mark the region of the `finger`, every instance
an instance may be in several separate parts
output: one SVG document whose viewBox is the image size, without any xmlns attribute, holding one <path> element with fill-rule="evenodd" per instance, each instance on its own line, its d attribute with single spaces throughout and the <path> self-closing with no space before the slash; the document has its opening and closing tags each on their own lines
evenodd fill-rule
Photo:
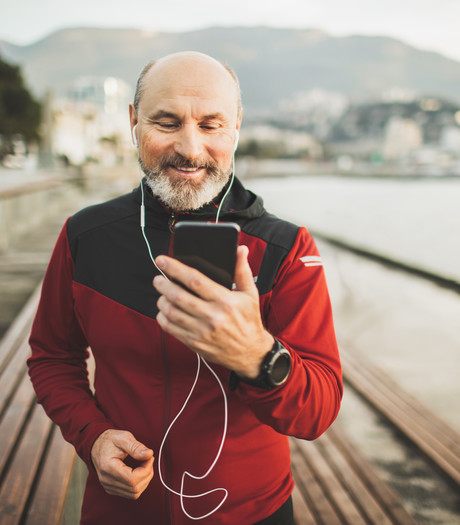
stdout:
<svg viewBox="0 0 460 525">
<path fill-rule="evenodd" d="M 111 486 L 124 486 L 132 484 L 134 470 L 140 469 L 136 474 L 138 476 L 143 476 L 143 465 L 147 465 L 153 464 L 153 451 L 135 439 L 131 433 L 127 432 L 123 432 L 114 436 L 113 443 L 114 448 L 110 458 L 103 468 L 103 473 L 106 483 L 112 480 Z M 128 455 L 142 464 L 135 469 L 128 466 L 123 461 Z"/>
<path fill-rule="evenodd" d="M 160 312 L 157 316 L 158 323 L 163 330 L 171 335 L 195 352 L 206 359 L 207 361 L 219 363 L 219 355 L 222 342 L 216 339 L 216 326 L 218 322 L 207 321 L 193 325 L 190 329 L 173 323 L 169 322 L 167 318 Z M 227 337 L 224 341 L 228 342 Z"/>
<path fill-rule="evenodd" d="M 165 294 L 161 295 L 157 302 L 159 314 L 163 314 L 158 319 L 161 323 L 161 327 L 166 331 L 170 332 L 169 328 L 173 326 L 179 327 L 197 336 L 202 335 L 202 328 L 207 327 L 212 324 L 212 320 L 218 307 L 218 303 L 214 301 L 206 301 L 186 291 L 180 286 L 176 285 L 173 290 L 165 291 Z"/>
<path fill-rule="evenodd" d="M 180 283 L 198 296 L 205 300 L 214 300 L 219 298 L 223 292 L 227 292 L 228 290 L 199 271 L 184 264 L 175 259 L 165 256 L 159 256 L 155 261 L 162 270 L 172 279 Z M 154 281 L 155 287 L 159 280 L 155 277 Z"/>
<path fill-rule="evenodd" d="M 113 457 L 105 464 L 101 470 L 101 474 L 103 477 L 105 482 L 117 486 L 124 486 L 130 483 L 132 476 L 132 472 L 136 469 L 129 466 L 121 459 Z M 153 457 L 141 464 L 135 468 L 141 468 L 153 461 Z"/>
<path fill-rule="evenodd" d="M 153 468 L 154 458 L 152 457 L 147 460 L 134 468 L 132 468 L 126 465 L 122 468 L 122 476 L 126 486 L 134 489 L 138 487 L 143 485 L 146 481 L 148 482 L 153 476 Z"/>
<path fill-rule="evenodd" d="M 253 275 L 251 269 L 249 265 L 248 258 L 249 250 L 247 246 L 242 245 L 237 248 L 237 257 L 236 261 L 234 277 L 235 285 L 237 291 L 245 291 L 254 292 L 256 287 L 255 286 Z"/>
<path fill-rule="evenodd" d="M 130 456 L 136 460 L 140 461 L 144 461 L 152 457 L 153 457 L 153 451 L 140 442 L 136 440 L 132 434 L 128 432 L 124 432 L 115 436 L 113 440 L 114 445 Z"/>
<path fill-rule="evenodd" d="M 188 307 L 182 303 L 176 304 L 171 303 L 165 295 L 162 295 L 157 302 L 157 306 L 160 313 L 167 319 L 168 323 L 185 327 L 192 327 L 199 308 Z"/>
<path fill-rule="evenodd" d="M 136 500 L 148 485 L 153 477 L 153 468 L 154 458 L 152 457 L 136 468 L 131 468 L 118 459 L 115 465 L 115 459 L 110 471 L 104 473 L 101 482 L 105 489 L 108 493 Z"/>
<path fill-rule="evenodd" d="M 156 319 L 159 325 L 163 330 L 177 339 L 187 346 L 194 349 L 199 342 L 199 338 L 194 335 L 193 330 L 191 330 L 173 322 L 160 311 L 157 315 Z"/>
<path fill-rule="evenodd" d="M 162 310 L 168 317 L 178 312 L 174 312 L 177 310 L 184 312 L 194 317 L 201 312 L 205 304 L 202 298 L 194 294 L 187 290 L 182 286 L 158 276 L 154 280 L 154 286 L 161 295 L 157 303 L 158 308 Z"/>
</svg>

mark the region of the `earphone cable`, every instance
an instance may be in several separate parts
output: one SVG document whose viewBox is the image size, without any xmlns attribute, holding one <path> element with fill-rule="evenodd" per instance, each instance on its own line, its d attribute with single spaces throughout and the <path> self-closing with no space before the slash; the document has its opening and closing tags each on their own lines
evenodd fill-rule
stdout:
<svg viewBox="0 0 460 525">
<path fill-rule="evenodd" d="M 165 488 L 172 493 L 180 497 L 181 506 L 182 510 L 187 517 L 192 520 L 200 520 L 210 516 L 220 508 L 228 497 L 228 491 L 224 488 L 218 488 L 199 494 L 184 494 L 185 477 L 187 476 L 196 480 L 202 480 L 208 476 L 216 464 L 221 454 L 225 442 L 228 425 L 228 403 L 226 394 L 221 380 L 204 358 L 197 354 L 197 368 L 194 381 L 185 401 L 182 407 L 169 426 L 160 445 L 158 461 L 158 470 L 160 481 Z M 161 462 L 164 444 L 170 431 L 185 409 L 192 395 L 198 380 L 201 368 L 200 363 L 203 362 L 213 375 L 218 383 L 222 393 L 224 404 L 224 423 L 221 442 L 216 455 L 211 465 L 205 473 L 201 476 L 196 476 L 186 471 L 182 473 L 180 492 L 176 491 L 167 485 L 164 480 L 161 469 Z M 220 491 L 224 493 L 222 500 L 216 507 L 206 514 L 201 516 L 192 516 L 186 511 L 184 503 L 184 498 L 199 498 Z M 153 256 L 149 242 L 145 232 L 145 200 L 142 176 L 139 163 L 138 165 L 141 189 L 140 224 L 142 234 L 148 250 L 149 255 L 156 269 L 168 280 L 170 280 L 157 265 Z M 216 224 L 223 203 L 233 183 L 234 177 L 233 173 L 230 185 L 222 199 L 216 217 Z M 233 165 L 234 163 L 234 152 L 233 154 Z"/>
</svg>

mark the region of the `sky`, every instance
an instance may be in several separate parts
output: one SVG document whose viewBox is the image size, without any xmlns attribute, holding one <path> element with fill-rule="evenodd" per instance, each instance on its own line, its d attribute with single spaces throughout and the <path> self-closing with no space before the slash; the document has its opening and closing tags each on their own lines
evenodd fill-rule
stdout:
<svg viewBox="0 0 460 525">
<path fill-rule="evenodd" d="M 67 27 L 96 27 L 137 28 L 153 31 L 182 31 L 218 25 L 223 26 L 254 26 L 263 25 L 275 27 L 316 28 L 337 36 L 356 34 L 392 36 L 421 49 L 436 51 L 460 62 L 460 0 L 259 0 L 158 0 L 0 0 L 0 40 L 22 45 L 32 43 L 59 29 Z"/>
</svg>

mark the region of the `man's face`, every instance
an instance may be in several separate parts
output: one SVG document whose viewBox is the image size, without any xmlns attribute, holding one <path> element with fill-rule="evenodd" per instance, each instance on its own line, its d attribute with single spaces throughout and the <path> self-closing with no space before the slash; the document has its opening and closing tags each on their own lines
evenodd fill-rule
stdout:
<svg viewBox="0 0 460 525">
<path fill-rule="evenodd" d="M 147 74 L 137 116 L 131 107 L 131 125 L 137 124 L 140 163 L 154 194 L 174 210 L 197 209 L 217 196 L 227 181 L 232 169 L 232 161 L 236 132 L 240 124 L 237 114 L 237 103 L 235 83 L 228 72 L 219 64 L 209 59 L 195 56 L 176 57 L 157 62 Z"/>
</svg>

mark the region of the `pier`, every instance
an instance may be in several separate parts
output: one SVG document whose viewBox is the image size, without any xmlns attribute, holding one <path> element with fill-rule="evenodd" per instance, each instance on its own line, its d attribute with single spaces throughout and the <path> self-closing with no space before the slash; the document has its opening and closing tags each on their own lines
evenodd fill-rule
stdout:
<svg viewBox="0 0 460 525">
<path fill-rule="evenodd" d="M 324 262 L 332 299 L 346 387 L 342 410 L 337 421 L 325 435 L 312 443 L 291 439 L 292 466 L 296 487 L 293 497 L 297 524 L 362 524 L 460 523 L 460 422 L 458 408 L 458 316 L 460 299 L 455 289 L 411 270 L 408 258 L 390 267 L 384 257 L 398 261 L 384 250 L 372 259 L 373 246 L 359 247 L 349 239 L 332 237 L 330 230 L 320 228 L 321 221 L 316 217 L 314 230 Z M 77 523 L 86 468 L 36 404 L 25 367 L 28 334 L 37 303 L 40 283 L 56 238 L 66 217 L 84 206 L 127 191 L 137 183 L 135 170 L 125 168 L 101 173 L 93 171 L 80 178 L 67 174 L 22 189 L 17 186 L 2 194 L 1 209 L 20 210 L 29 215 L 27 228 L 3 235 L 7 240 L 0 252 L 1 339 L 0 346 L 0 513 L 2 525 L 18 524 L 54 524 L 73 525 Z M 32 196 L 27 205 L 4 206 L 7 200 L 23 198 L 26 194 Z M 437 325 L 417 334 L 433 315 L 438 309 Z M 271 211 L 270 182 L 261 193 Z M 438 277 L 455 282 L 456 276 L 439 273 Z M 22 219 L 20 215 L 9 222 L 16 228 Z M 263 190 L 264 182 L 256 180 L 257 192 Z"/>
</svg>

